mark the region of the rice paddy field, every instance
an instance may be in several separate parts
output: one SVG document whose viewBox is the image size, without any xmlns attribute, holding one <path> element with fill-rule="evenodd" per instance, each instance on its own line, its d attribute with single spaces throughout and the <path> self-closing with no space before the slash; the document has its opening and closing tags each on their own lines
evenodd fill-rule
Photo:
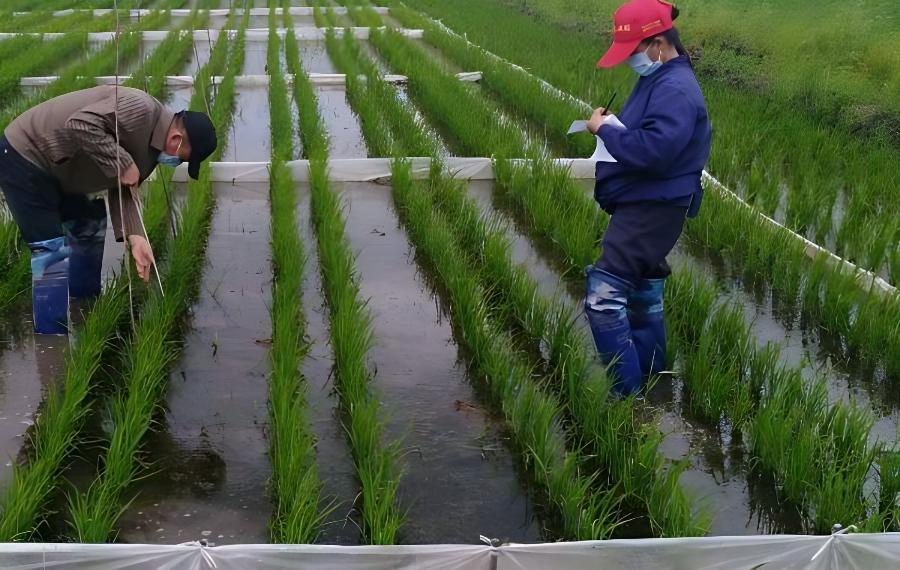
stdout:
<svg viewBox="0 0 900 570">
<path fill-rule="evenodd" d="M 147 91 L 171 107 L 209 112 L 221 145 L 196 182 L 163 167 L 143 187 L 143 212 L 163 286 L 138 282 L 108 235 L 102 296 L 71 311 L 75 327 L 68 338 L 32 335 L 28 255 L 4 204 L 0 210 L 0 473 L 0 541 L 173 544 L 203 538 L 214 544 L 262 543 L 387 544 L 478 543 L 479 534 L 511 542 L 754 534 L 829 534 L 836 523 L 873 532 L 900 531 L 900 209 L 896 208 L 900 154 L 900 58 L 896 9 L 888 0 L 751 2 L 684 0 L 679 24 L 709 104 L 715 135 L 703 208 L 674 250 L 666 304 L 673 378 L 655 383 L 644 398 L 613 399 L 582 314 L 583 269 L 597 258 L 608 217 L 592 201 L 593 180 L 576 176 L 573 164 L 593 152 L 592 136 L 566 137 L 567 126 L 618 92 L 622 101 L 635 80 L 630 70 L 598 71 L 593 64 L 607 46 L 614 0 L 308 0 L 119 0 L 117 14 L 110 0 L 5 0 L 0 19 L 0 126 L 40 101 L 115 79 Z M 473 163 L 493 174 L 469 178 Z"/>
</svg>

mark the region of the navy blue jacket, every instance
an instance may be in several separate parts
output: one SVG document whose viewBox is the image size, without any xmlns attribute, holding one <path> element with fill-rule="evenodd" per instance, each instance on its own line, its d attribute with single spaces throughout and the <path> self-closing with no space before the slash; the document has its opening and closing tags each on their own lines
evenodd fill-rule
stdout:
<svg viewBox="0 0 900 570">
<path fill-rule="evenodd" d="M 680 56 L 667 62 L 650 76 L 640 78 L 631 95 L 617 116 L 627 126 L 625 130 L 609 126 L 602 127 L 598 134 L 617 163 L 598 162 L 596 166 L 595 198 L 604 210 L 611 213 L 619 203 L 655 200 L 691 205 L 691 216 L 696 215 L 702 195 L 701 174 L 709 157 L 711 132 L 705 101 L 687 56 Z"/>
</svg>

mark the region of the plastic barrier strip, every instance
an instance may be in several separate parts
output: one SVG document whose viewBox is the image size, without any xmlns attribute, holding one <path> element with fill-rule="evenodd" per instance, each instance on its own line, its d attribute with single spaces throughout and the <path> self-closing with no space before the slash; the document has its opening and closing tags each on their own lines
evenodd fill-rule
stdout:
<svg viewBox="0 0 900 570">
<path fill-rule="evenodd" d="M 512 544 L 495 547 L 483 545 L 339 546 L 331 545 L 244 545 L 208 546 L 205 540 L 177 545 L 41 543 L 6 543 L 0 549 L 0 564 L 11 570 L 62 566 L 114 570 L 143 566 L 168 569 L 185 568 L 205 569 L 246 567 L 249 559 L 259 566 L 276 568 L 301 567 L 311 570 L 334 570 L 351 567 L 392 568 L 415 568 L 422 570 L 541 570 L 551 567 L 558 570 L 578 570 L 602 567 L 634 568 L 637 559 L 642 570 L 666 570 L 676 566 L 701 570 L 728 567 L 754 568 L 769 567 L 817 570 L 836 570 L 846 568 L 896 568 L 900 562 L 900 533 L 878 534 L 838 534 L 827 536 L 772 535 L 725 537 L 639 539 L 521 545 Z"/>
<path fill-rule="evenodd" d="M 321 85 L 343 85 L 347 82 L 345 74 L 309 73 L 312 84 Z M 235 86 L 242 87 L 267 86 L 269 82 L 269 75 L 244 75 L 235 77 Z M 44 76 L 42 77 L 23 77 L 20 81 L 20 86 L 31 87 L 39 87 L 49 85 L 59 78 L 55 76 Z M 180 87 L 194 85 L 194 76 L 166 76 L 166 85 Z M 118 80 L 120 86 L 128 81 L 131 76 L 99 76 L 95 78 L 98 85 L 113 85 Z M 456 74 L 460 81 L 477 82 L 482 79 L 482 72 L 462 72 Z M 388 74 L 381 77 L 384 81 L 395 84 L 403 84 L 408 82 L 408 77 L 401 75 Z M 219 84 L 224 79 L 220 76 L 212 76 L 212 84 Z M 293 75 L 284 73 L 285 82 L 289 84 L 293 82 Z"/>
<path fill-rule="evenodd" d="M 350 158 L 348 159 L 329 159 L 329 180 L 340 182 L 368 182 L 390 179 L 392 158 Z M 268 182 L 270 162 L 212 162 L 209 167 L 213 182 Z M 471 180 L 495 180 L 492 158 L 470 157 L 448 157 L 444 162 L 452 174 L 457 178 Z M 588 159 L 556 159 L 557 163 L 570 169 L 571 177 L 581 179 L 593 179 L 595 163 Z M 309 179 L 308 168 L 309 160 L 295 160 L 287 163 L 296 181 L 306 183 Z M 427 178 L 432 158 L 424 157 L 412 157 L 411 161 L 414 178 Z M 173 180 L 177 182 L 187 182 L 186 166 L 182 165 L 176 170 Z"/>
<path fill-rule="evenodd" d="M 328 29 L 309 26 L 300 26 L 293 29 L 298 40 L 324 41 Z M 19 36 L 40 36 L 47 40 L 62 38 L 65 33 L 9 32 L 2 32 L 0 36 L 0 40 L 10 39 Z M 222 31 L 227 32 L 232 40 L 237 30 L 230 29 L 226 30 L 193 30 L 193 36 L 195 40 L 202 41 L 215 40 Z M 245 42 L 268 42 L 268 28 L 254 28 L 246 30 Z M 371 28 L 365 27 L 349 27 L 347 28 L 335 28 L 336 35 L 340 38 L 347 29 L 352 33 L 355 38 L 365 40 L 369 38 Z M 108 42 L 114 38 L 115 31 L 106 32 L 91 32 L 87 34 L 89 42 Z M 147 41 L 162 41 L 168 32 L 156 30 L 142 31 L 142 40 Z M 404 29 L 395 30 L 408 38 L 419 39 L 424 38 L 424 31 L 419 29 Z M 281 37 L 285 33 L 284 29 L 279 29 L 278 33 Z"/>
<path fill-rule="evenodd" d="M 288 11 L 290 15 L 303 16 L 314 16 L 314 7 L 290 7 Z M 188 9 L 158 10 L 162 12 L 169 12 L 174 17 L 189 17 L 192 11 Z M 133 9 L 128 11 L 131 18 L 143 17 L 149 15 L 154 10 L 146 9 Z M 87 10 L 66 9 L 52 12 L 52 16 L 57 17 L 69 16 L 77 12 L 83 12 Z M 270 8 L 249 8 L 250 16 L 269 16 Z M 206 9 L 210 16 L 227 16 L 231 10 L 228 9 Z M 336 14 L 348 14 L 348 7 L 336 6 L 325 9 L 332 11 Z M 99 17 L 107 15 L 113 11 L 112 9 L 92 9 L 93 15 Z M 376 13 L 383 15 L 389 14 L 389 9 L 385 7 L 373 7 Z M 13 16 L 28 16 L 33 12 L 27 11 L 18 11 L 13 13 Z M 283 14 L 283 8 L 275 8 L 275 12 L 278 16 Z"/>
</svg>

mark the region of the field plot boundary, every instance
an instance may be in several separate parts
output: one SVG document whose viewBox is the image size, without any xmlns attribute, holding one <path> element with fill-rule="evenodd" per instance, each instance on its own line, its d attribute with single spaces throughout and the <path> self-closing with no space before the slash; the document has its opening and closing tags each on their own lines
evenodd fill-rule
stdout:
<svg viewBox="0 0 900 570">
<path fill-rule="evenodd" d="M 95 17 L 101 17 L 113 13 L 113 9 L 69 9 L 53 11 L 50 15 L 54 17 L 63 17 L 78 13 L 91 11 Z M 288 16 L 314 16 L 314 8 L 310 6 L 293 6 L 288 9 Z M 192 9 L 165 9 L 157 11 L 171 14 L 176 17 L 185 17 L 191 15 Z M 127 11 L 129 17 L 137 18 L 146 16 L 157 10 L 147 9 L 132 9 Z M 228 16 L 231 10 L 227 8 L 199 10 L 211 16 Z M 249 8 L 250 16 L 268 16 L 271 8 Z M 344 6 L 332 6 L 325 9 L 339 15 L 349 14 L 348 8 Z M 33 11 L 18 11 L 13 13 L 13 17 L 26 17 L 31 15 Z M 385 7 L 373 7 L 375 12 L 382 15 L 388 15 L 389 9 Z M 275 8 L 275 15 L 283 15 L 283 8 Z"/>
<path fill-rule="evenodd" d="M 824 570 L 852 567 L 887 567 L 900 556 L 900 542 L 895 534 L 848 534 L 841 531 L 829 536 L 768 535 L 739 537 L 708 537 L 673 539 L 633 539 L 521 545 L 513 544 L 497 547 L 473 545 L 369 546 L 295 545 L 236 545 L 211 547 L 197 541 L 176 545 L 155 545 L 51 543 L 12 543 L 3 545 L 1 557 L 10 557 L 24 567 L 43 565 L 47 561 L 102 565 L 106 568 L 129 567 L 137 560 L 151 560 L 159 567 L 213 568 L 239 566 L 250 557 L 258 564 L 280 566 L 291 561 L 311 570 L 366 565 L 382 568 L 405 566 L 413 558 L 417 568 L 484 570 L 536 570 L 544 568 L 552 557 L 554 569 L 569 570 L 584 568 L 587 561 L 602 558 L 610 565 L 631 566 L 636 556 L 645 570 L 661 570 L 671 568 L 674 559 L 692 567 L 706 567 L 734 561 L 736 554 L 746 567 L 759 567 L 777 561 L 778 566 Z"/>
<path fill-rule="evenodd" d="M 346 75 L 338 73 L 309 73 L 309 80 L 314 85 L 346 85 Z M 240 75 L 234 77 L 235 87 L 261 87 L 268 86 L 270 82 L 270 75 Z M 57 80 L 58 76 L 37 76 L 33 77 L 21 77 L 19 86 L 28 87 L 39 87 L 48 85 Z M 185 87 L 194 85 L 194 77 L 181 75 L 175 76 L 165 76 L 164 81 L 165 86 Z M 98 85 L 123 85 L 132 78 L 128 74 L 118 76 L 98 76 L 94 78 Z M 461 72 L 456 74 L 459 81 L 474 82 L 482 81 L 482 72 L 474 71 L 472 72 Z M 381 80 L 394 84 L 403 84 L 408 82 L 408 78 L 404 75 L 392 74 L 385 74 Z M 213 76 L 210 81 L 214 85 L 222 84 L 224 76 Z M 287 85 L 291 85 L 293 81 L 293 74 L 283 74 L 283 78 Z"/>
<path fill-rule="evenodd" d="M 309 26 L 298 26 L 293 28 L 278 28 L 278 36 L 284 36 L 286 30 L 290 29 L 294 31 L 296 39 L 301 41 L 308 40 L 325 41 L 328 29 Z M 57 32 L 42 33 L 36 32 L 2 32 L 0 36 L 0 40 L 4 40 L 22 36 L 35 37 L 40 37 L 47 41 L 64 37 L 65 33 Z M 218 30 L 196 30 L 192 32 L 195 40 L 216 40 L 220 34 L 224 32 L 233 40 L 238 30 L 232 29 L 226 29 Z M 356 39 L 368 39 L 371 31 L 385 28 L 353 27 L 335 28 L 336 36 L 341 37 L 345 31 L 349 31 Z M 269 28 L 247 28 L 245 35 L 245 42 L 268 42 Z M 104 32 L 90 32 L 86 34 L 89 42 L 108 42 L 113 40 L 115 36 L 114 30 Z M 163 30 L 147 30 L 140 32 L 143 41 L 160 41 L 169 33 Z M 419 39 L 424 38 L 424 30 L 401 28 L 394 31 L 410 38 Z"/>
</svg>

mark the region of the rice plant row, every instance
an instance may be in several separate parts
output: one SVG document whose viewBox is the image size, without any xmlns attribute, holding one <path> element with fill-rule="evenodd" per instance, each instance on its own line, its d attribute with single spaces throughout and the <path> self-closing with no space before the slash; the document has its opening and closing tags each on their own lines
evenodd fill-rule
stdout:
<svg viewBox="0 0 900 570">
<path fill-rule="evenodd" d="M 267 62 L 271 72 L 269 84 L 270 121 L 272 134 L 272 163 L 270 171 L 271 240 L 273 273 L 271 316 L 272 326 L 272 343 L 269 356 L 271 365 L 269 406 L 270 412 L 270 459 L 272 467 L 271 492 L 274 504 L 274 511 L 270 525 L 271 538 L 274 543 L 313 543 L 318 536 L 328 509 L 320 509 L 322 486 L 316 466 L 315 438 L 310 428 L 305 395 L 306 384 L 301 372 L 301 364 L 308 351 L 303 311 L 301 302 L 303 274 L 306 261 L 304 246 L 297 227 L 295 214 L 297 207 L 295 184 L 285 163 L 293 157 L 292 116 L 286 84 L 281 72 L 280 45 L 274 8 L 271 12 Z"/>
<path fill-rule="evenodd" d="M 835 267 L 825 254 L 811 260 L 802 243 L 784 230 L 766 222 L 752 209 L 737 207 L 733 198 L 708 185 L 704 214 L 686 227 L 687 236 L 705 250 L 723 253 L 740 265 L 742 274 L 765 280 L 787 307 L 795 307 L 814 322 L 844 339 L 853 352 L 869 361 L 883 364 L 891 376 L 900 379 L 900 298 L 865 289 L 854 274 Z M 592 137 L 573 139 L 565 135 L 569 123 L 587 111 L 576 99 L 560 97 L 535 78 L 491 56 L 483 50 L 432 21 L 425 20 L 425 39 L 463 67 L 483 70 L 484 83 L 493 94 L 522 116 L 542 128 L 557 149 L 583 154 L 594 144 Z M 404 6 L 394 10 L 406 24 L 423 24 L 422 17 Z"/>
<path fill-rule="evenodd" d="M 598 212 L 588 197 L 570 180 L 567 171 L 539 158 L 530 164 L 515 164 L 501 159 L 496 163 L 499 185 L 527 215 L 537 233 L 547 239 L 555 250 L 564 255 L 571 270 L 569 277 L 580 280 L 580 269 L 593 261 L 597 254 L 595 241 Z M 796 477 L 796 486 L 785 486 L 787 491 L 802 487 L 816 488 L 821 481 L 811 475 L 840 472 L 845 496 L 858 492 L 859 503 L 842 505 L 846 520 L 858 519 L 864 479 L 852 477 L 872 464 L 872 451 L 858 438 L 842 439 L 842 432 L 824 418 L 818 417 L 815 423 L 797 426 L 805 434 L 815 434 L 825 448 L 838 450 L 821 457 L 817 473 L 795 473 L 774 462 L 770 466 L 782 481 Z M 720 376 L 719 384 L 728 388 L 719 391 L 717 397 L 700 397 L 709 403 L 707 417 L 718 419 L 716 411 L 729 417 L 739 429 L 752 424 L 755 417 L 753 396 L 762 401 L 760 408 L 771 402 L 768 398 L 793 376 L 777 366 L 757 366 L 752 370 L 765 376 L 753 378 L 756 385 L 762 387 L 757 395 L 746 388 L 741 388 L 749 397 L 733 398 L 737 386 L 747 380 L 747 364 L 728 368 L 734 373 Z M 394 35 L 390 42 L 383 41 L 392 32 L 374 35 L 375 44 L 391 63 L 401 62 L 399 69 L 411 77 L 410 92 L 414 97 L 439 83 L 417 73 L 416 63 L 425 56 L 400 36 Z M 868 433 L 870 415 L 849 406 L 838 405 L 828 408 L 828 413 L 850 418 L 846 424 L 857 433 Z M 723 324 L 709 329 L 704 313 L 690 312 L 694 320 L 676 326 L 693 331 L 697 337 L 715 338 Z M 491 127 L 458 121 L 454 133 L 463 145 L 478 146 L 480 132 Z M 810 511 L 824 512 L 825 495 L 787 495 L 802 505 L 811 505 Z M 773 349 L 759 348 L 748 342 L 745 363 L 766 363 L 765 354 L 757 355 Z M 689 292 L 704 285 L 693 276 L 677 273 L 670 289 L 677 292 L 679 283 L 690 283 Z M 480 100 L 456 91 L 457 103 L 468 113 L 473 113 Z M 731 319 L 732 339 L 751 338 L 744 321 Z M 801 390 L 795 403 L 817 403 L 817 393 Z M 752 443 L 755 455 L 764 456 L 765 440 L 757 437 Z M 705 358 L 710 352 L 697 360 L 698 366 L 687 365 L 687 373 L 704 370 Z M 702 387 L 710 395 L 707 382 L 695 382 L 693 386 Z M 422 96 L 424 110 L 435 114 Z M 709 379 L 712 375 L 704 372 L 704 378 Z"/>
<path fill-rule="evenodd" d="M 465 254 L 480 286 L 489 292 L 483 300 L 491 311 L 511 313 L 534 344 L 546 346 L 549 354 L 548 365 L 567 416 L 574 419 L 574 448 L 585 450 L 593 458 L 588 461 L 594 471 L 602 471 L 606 479 L 601 485 L 607 489 L 621 485 L 616 491 L 631 500 L 629 507 L 646 515 L 656 536 L 677 536 L 703 534 L 706 525 L 692 516 L 690 503 L 678 484 L 679 466 L 666 469 L 656 450 L 662 437 L 653 430 L 636 423 L 632 399 L 614 403 L 607 398 L 608 384 L 602 370 L 593 366 L 586 341 L 574 326 L 574 316 L 557 301 L 543 297 L 525 270 L 513 264 L 508 243 L 501 228 L 481 218 L 477 205 L 465 196 L 464 186 L 453 180 L 438 167 L 432 170 L 431 180 L 424 187 L 433 207 L 439 207 L 441 214 L 434 214 L 438 222 L 450 228 L 454 241 Z M 343 52 L 335 59 L 349 71 L 363 67 L 367 69 L 365 91 L 366 105 L 354 107 L 361 120 L 366 141 L 390 139 L 384 148 L 402 152 L 409 145 L 415 146 L 426 135 L 421 125 L 417 124 L 412 107 L 399 98 L 394 87 L 381 80 L 370 59 L 359 51 L 357 42 L 348 36 L 342 40 L 342 46 L 331 45 L 330 50 Z M 436 166 L 441 163 L 433 147 L 430 155 Z M 644 460 L 635 462 L 627 460 L 639 454 Z M 498 324 L 509 320 L 499 318 Z"/>
<path fill-rule="evenodd" d="M 123 274 L 106 286 L 76 335 L 76 343 L 67 355 L 66 368 L 61 390 L 49 390 L 41 413 L 37 418 L 29 439 L 31 450 L 29 462 L 23 466 L 14 465 L 12 479 L 0 501 L 3 515 L 0 519 L 0 539 L 7 541 L 27 539 L 38 528 L 37 521 L 50 495 L 56 487 L 64 462 L 78 443 L 78 438 L 85 418 L 91 411 L 89 396 L 95 387 L 95 376 L 119 335 L 119 329 L 126 322 L 129 308 L 127 283 Z M 166 203 L 159 192 L 150 195 L 145 211 L 148 230 L 152 235 L 164 214 L 153 216 L 152 211 L 164 212 Z M 175 68 L 159 68 L 155 62 L 164 52 L 147 60 L 146 65 L 160 73 L 171 72 Z M 23 266 L 23 281 L 27 281 L 30 271 L 26 255 L 21 255 L 26 262 L 13 261 Z M 4 238 L 18 240 L 18 232 Z M 161 92 L 151 93 L 161 97 Z"/>
<path fill-rule="evenodd" d="M 183 318 L 197 295 L 206 247 L 215 199 L 208 163 L 201 171 L 199 180 L 190 182 L 186 202 L 180 213 L 177 238 L 171 246 L 172 252 L 162 271 L 165 295 L 155 289 L 144 305 L 130 344 L 126 349 L 123 384 L 111 403 L 112 430 L 106 451 L 96 477 L 87 490 L 69 495 L 70 523 L 79 542 L 103 542 L 113 536 L 117 522 L 128 502 L 125 492 L 143 468 L 140 453 L 141 444 L 151 425 L 165 391 L 168 367 L 177 359 L 180 349 L 178 342 L 185 325 Z M 210 115 L 218 133 L 227 133 L 233 118 L 235 95 L 235 73 L 243 67 L 245 31 L 250 12 L 246 12 L 234 41 L 221 34 L 206 66 L 197 77 L 191 104 L 193 110 L 206 111 L 212 72 L 228 54 L 224 77 L 210 106 Z M 213 154 L 212 161 L 219 160 L 226 147 L 221 144 Z"/>
<path fill-rule="evenodd" d="M 347 77 L 346 91 L 349 102 L 361 120 L 370 155 L 382 157 L 395 156 L 410 156 L 429 157 L 438 154 L 439 144 L 435 137 L 416 119 L 414 111 L 398 97 L 395 87 L 382 80 L 380 72 L 374 62 L 362 52 L 358 41 L 350 33 L 338 38 L 331 29 L 326 34 L 326 46 L 330 57 L 337 69 Z"/>
<path fill-rule="evenodd" d="M 584 453 L 567 450 L 564 428 L 561 421 L 562 404 L 553 396 L 542 389 L 526 361 L 516 353 L 510 338 L 497 328 L 494 313 L 486 301 L 487 291 L 480 285 L 474 271 L 466 264 L 467 255 L 459 248 L 447 223 L 435 213 L 426 190 L 413 183 L 408 162 L 396 158 L 392 168 L 393 195 L 400 217 L 419 253 L 424 256 L 446 290 L 453 317 L 464 343 L 469 350 L 476 372 L 485 379 L 491 399 L 501 411 L 530 475 L 540 489 L 541 500 L 559 537 L 566 539 L 607 539 L 619 523 L 619 497 L 609 489 L 596 489 L 597 474 L 589 468 Z"/>
<path fill-rule="evenodd" d="M 316 95 L 308 76 L 301 66 L 297 42 L 293 28 L 288 28 L 285 41 L 288 68 L 294 77 L 293 88 L 299 111 L 299 128 L 305 156 L 310 159 L 311 207 L 326 301 L 329 309 L 331 343 L 334 355 L 335 380 L 358 479 L 361 485 L 363 539 L 372 544 L 394 544 L 404 516 L 396 501 L 401 473 L 398 443 L 384 441 L 384 418 L 379 402 L 371 387 L 372 374 L 366 360 L 372 341 L 371 315 L 360 295 L 352 250 L 345 235 L 345 222 L 339 197 L 330 189 L 327 172 L 328 141 L 318 109 Z"/>
</svg>

